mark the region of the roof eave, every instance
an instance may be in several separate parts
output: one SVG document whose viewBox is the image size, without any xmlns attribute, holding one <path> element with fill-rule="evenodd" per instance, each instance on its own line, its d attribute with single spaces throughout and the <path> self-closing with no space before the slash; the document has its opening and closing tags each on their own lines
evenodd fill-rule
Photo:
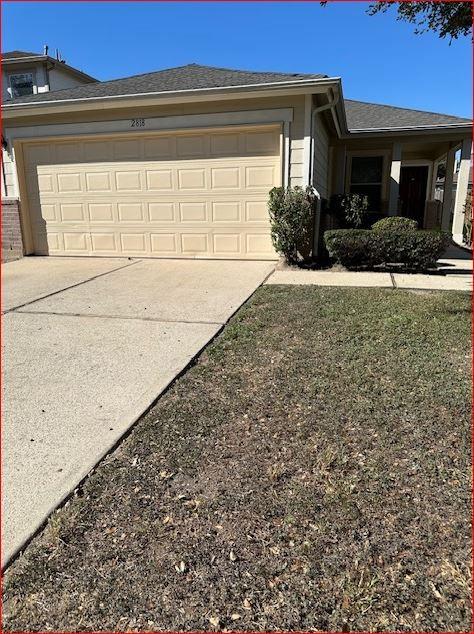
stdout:
<svg viewBox="0 0 474 634">
<path fill-rule="evenodd" d="M 425 134 L 458 132 L 468 134 L 472 134 L 472 123 L 461 123 L 457 124 L 441 124 L 426 126 L 411 126 L 397 127 L 349 129 L 347 136 L 352 138 L 357 137 L 364 137 L 385 135 L 392 136 L 415 134 Z"/>
<path fill-rule="evenodd" d="M 32 61 L 44 61 L 49 57 L 46 55 L 35 55 L 33 56 L 24 56 L 12 58 L 5 58 L 1 55 L 1 64 L 4 65 L 13 64 L 28 63 Z"/>
<path fill-rule="evenodd" d="M 286 82 L 271 82 L 264 84 L 251 84 L 240 86 L 234 86 L 197 89 L 186 89 L 182 90 L 118 95 L 72 99 L 43 100 L 39 101 L 18 103 L 6 103 L 1 105 L 4 116 L 10 113 L 20 116 L 25 110 L 28 114 L 37 109 L 42 108 L 54 109 L 66 105 L 76 105 L 81 106 L 99 103 L 104 107 L 104 102 L 113 106 L 127 101 L 139 98 L 152 100 L 179 99 L 186 97 L 201 97 L 227 95 L 241 95 L 247 92 L 254 94 L 260 92 L 265 93 L 275 90 L 290 90 L 303 93 L 312 92 L 312 89 L 325 88 L 330 85 L 340 82 L 340 78 L 328 78 L 290 81 Z"/>
</svg>

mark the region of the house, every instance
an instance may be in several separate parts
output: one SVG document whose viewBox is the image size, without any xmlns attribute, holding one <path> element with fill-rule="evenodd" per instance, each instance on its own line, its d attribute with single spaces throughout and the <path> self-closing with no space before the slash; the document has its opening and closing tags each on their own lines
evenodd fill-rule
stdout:
<svg viewBox="0 0 474 634">
<path fill-rule="evenodd" d="M 48 47 L 45 45 L 43 54 L 20 51 L 14 51 L 6 52 L 1 55 L 2 75 L 2 103 L 17 98 L 35 94 L 75 87 L 83 84 L 98 81 L 89 75 L 68 65 L 60 58 L 58 50 L 56 59 L 48 55 Z"/>
<path fill-rule="evenodd" d="M 3 104 L 4 168 L 15 176 L 3 185 L 10 212 L 3 222 L 8 231 L 14 207 L 21 219 L 21 236 L 24 254 L 109 256 L 274 259 L 267 209 L 268 191 L 275 185 L 313 185 L 321 201 L 315 217 L 316 237 L 321 231 L 321 210 L 332 195 L 351 191 L 368 195 L 371 210 L 386 215 L 406 214 L 416 218 L 421 226 L 433 225 L 433 204 L 439 212 L 438 221 L 460 241 L 462 236 L 462 209 L 466 193 L 471 150 L 471 121 L 465 118 L 343 99 L 341 78 L 323 75 L 244 71 L 191 64 L 156 72 L 19 97 Z M 442 204 L 433 202 L 438 163 L 446 162 L 447 186 Z M 461 153 L 458 183 L 451 212 L 453 162 L 459 148 Z"/>
</svg>

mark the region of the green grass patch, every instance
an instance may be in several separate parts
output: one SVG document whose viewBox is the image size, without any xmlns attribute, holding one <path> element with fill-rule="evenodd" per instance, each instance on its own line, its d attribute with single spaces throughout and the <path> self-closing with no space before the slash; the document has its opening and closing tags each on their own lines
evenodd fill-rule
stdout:
<svg viewBox="0 0 474 634">
<path fill-rule="evenodd" d="M 470 630 L 470 296 L 462 293 L 421 293 L 393 290 L 269 286 L 260 288 L 201 357 L 144 418 L 113 455 L 109 456 L 87 481 L 81 493 L 53 516 L 48 526 L 6 573 L 4 588 L 4 630 L 439 630 Z"/>
</svg>

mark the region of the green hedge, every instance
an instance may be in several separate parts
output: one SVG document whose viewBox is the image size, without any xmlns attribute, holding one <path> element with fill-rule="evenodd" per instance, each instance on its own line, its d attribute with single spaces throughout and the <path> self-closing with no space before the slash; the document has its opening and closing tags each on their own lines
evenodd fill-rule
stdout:
<svg viewBox="0 0 474 634">
<path fill-rule="evenodd" d="M 402 264 L 406 268 L 412 270 L 424 270 L 433 266 L 442 254 L 449 242 L 449 236 L 443 232 L 421 230 L 393 232 L 387 231 L 341 229 L 324 232 L 325 244 L 331 258 L 347 268 L 372 267 L 376 265 L 391 264 Z"/>
<path fill-rule="evenodd" d="M 380 232 L 392 232 L 399 233 L 397 232 L 416 231 L 418 227 L 417 223 L 414 219 L 398 216 L 393 216 L 380 219 L 372 225 L 372 230 Z"/>
<path fill-rule="evenodd" d="M 371 266 L 378 263 L 379 257 L 377 246 L 376 235 L 371 230 L 363 229 L 338 229 L 336 230 L 329 230 L 324 233 L 324 241 L 330 257 L 339 263 L 348 268 L 363 266 Z"/>
</svg>

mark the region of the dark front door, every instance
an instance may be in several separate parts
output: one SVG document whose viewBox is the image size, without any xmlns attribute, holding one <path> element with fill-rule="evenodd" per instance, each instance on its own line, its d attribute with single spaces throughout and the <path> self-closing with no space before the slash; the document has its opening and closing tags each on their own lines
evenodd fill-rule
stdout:
<svg viewBox="0 0 474 634">
<path fill-rule="evenodd" d="M 400 205 L 399 212 L 402 216 L 415 219 L 418 223 L 419 228 L 423 228 L 426 197 L 428 173 L 428 166 L 402 166 L 401 170 L 399 190 L 399 197 Z"/>
</svg>

